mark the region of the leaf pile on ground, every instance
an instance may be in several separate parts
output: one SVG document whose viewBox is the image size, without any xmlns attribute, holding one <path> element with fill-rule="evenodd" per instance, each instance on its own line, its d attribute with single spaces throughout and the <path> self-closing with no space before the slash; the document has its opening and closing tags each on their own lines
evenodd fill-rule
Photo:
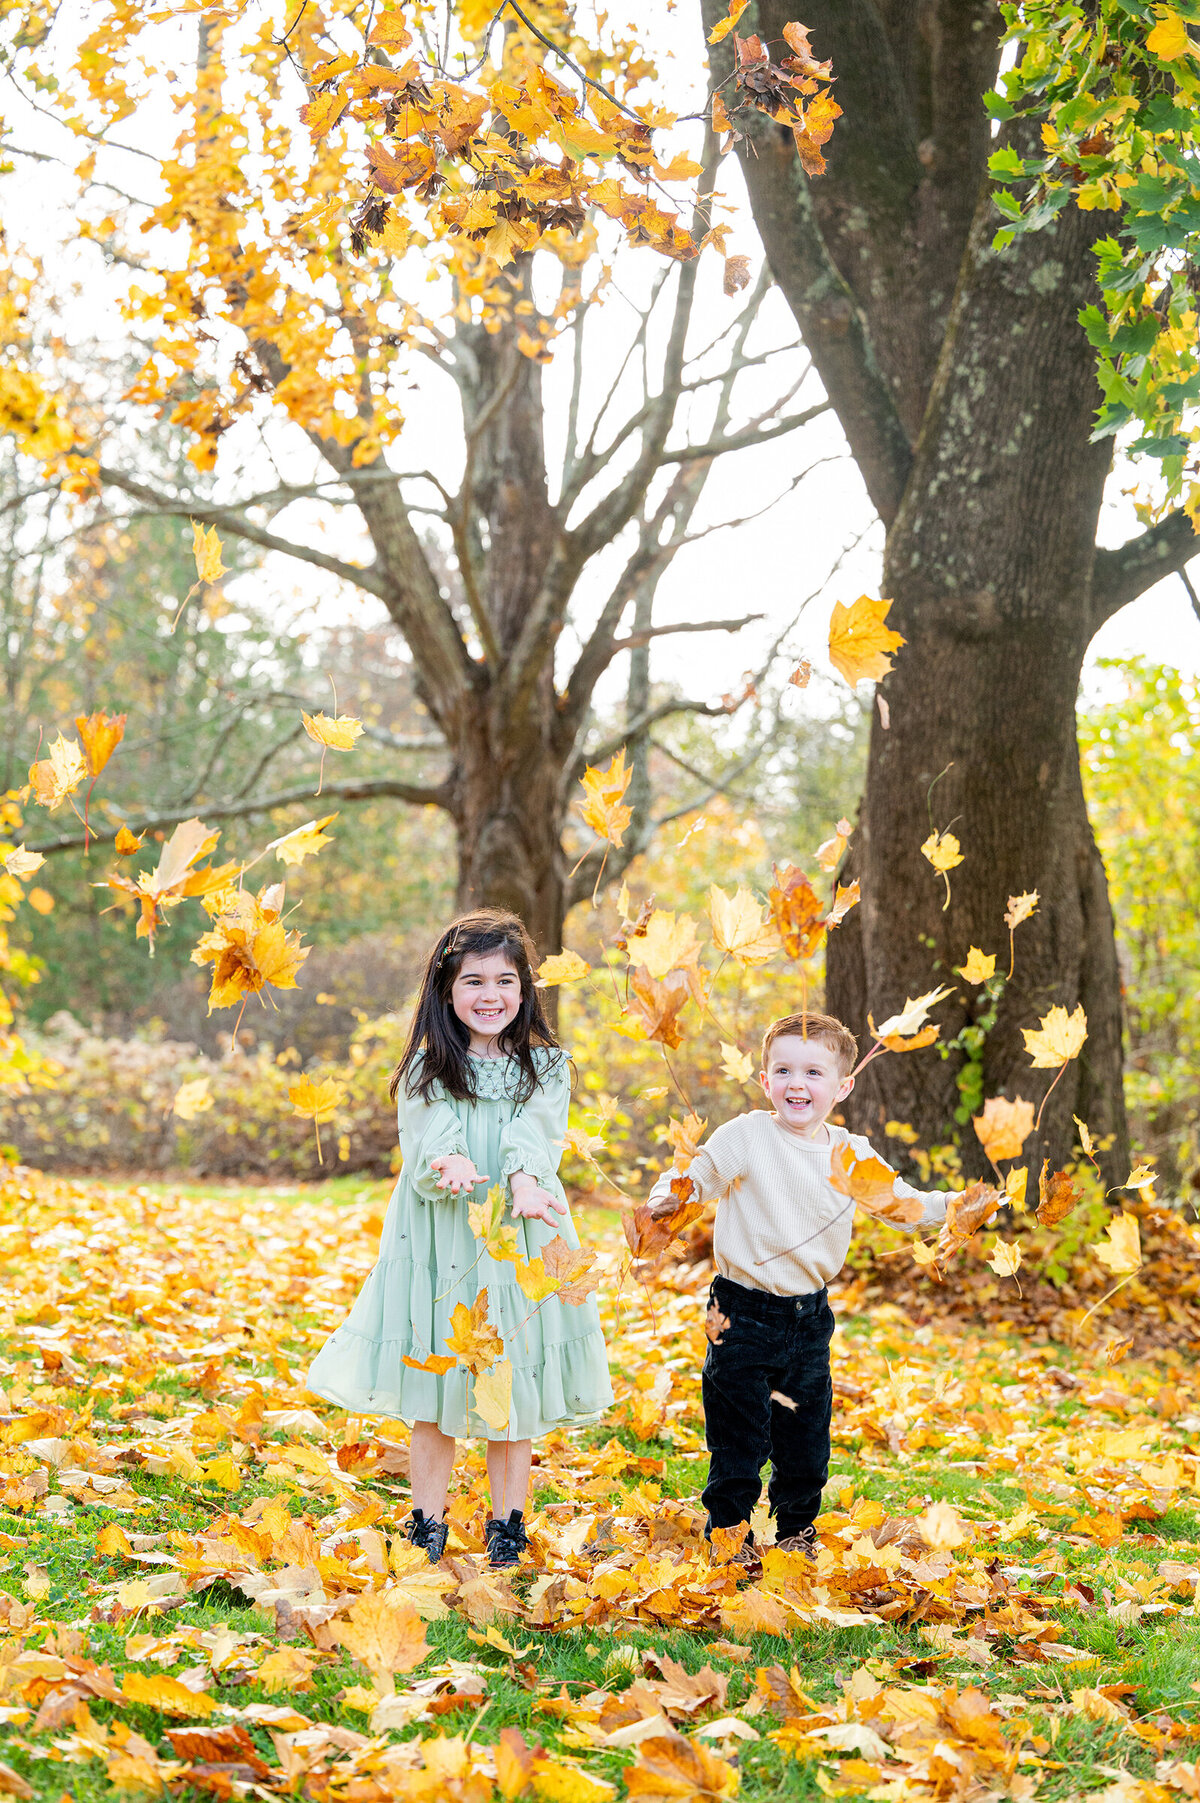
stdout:
<svg viewBox="0 0 1200 1803">
<path fill-rule="evenodd" d="M 1200 1513 L 1200 1382 L 1179 1346 L 1110 1368 L 1101 1347 L 1064 1349 L 1008 1316 L 984 1334 L 933 1316 L 920 1326 L 890 1301 L 854 1308 L 859 1275 L 849 1272 L 834 1349 L 834 1459 L 814 1561 L 774 1548 L 760 1517 L 761 1574 L 739 1564 L 737 1532 L 706 1549 L 698 1497 L 705 1470 L 699 1391 L 707 1270 L 679 1263 L 631 1274 L 612 1214 L 583 1216 L 603 1274 L 600 1294 L 618 1401 L 604 1423 L 537 1443 L 529 1567 L 497 1574 L 483 1560 L 486 1487 L 478 1450 L 464 1456 L 452 1489 L 450 1554 L 434 1569 L 400 1534 L 408 1506 L 406 1429 L 320 1404 L 304 1387 L 310 1354 L 339 1320 L 374 1258 L 387 1190 L 381 1184 L 247 1191 L 66 1182 L 18 1169 L 0 1185 L 0 1241 L 7 1280 L 0 1311 L 0 1713 L 6 1736 L 0 1795 L 37 1798 L 302 1796 L 326 1803 L 527 1797 L 557 1803 L 855 1793 L 881 1798 L 1103 1797 L 1106 1803 L 1168 1803 L 1200 1786 Z"/>
</svg>

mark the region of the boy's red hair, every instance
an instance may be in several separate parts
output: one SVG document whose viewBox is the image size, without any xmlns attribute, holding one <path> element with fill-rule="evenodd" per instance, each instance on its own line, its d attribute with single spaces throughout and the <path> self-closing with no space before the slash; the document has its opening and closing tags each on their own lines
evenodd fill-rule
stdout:
<svg viewBox="0 0 1200 1803">
<path fill-rule="evenodd" d="M 780 1036 L 794 1036 L 816 1042 L 835 1054 L 843 1078 L 849 1076 L 858 1060 L 858 1047 L 855 1037 L 844 1023 L 832 1016 L 809 1011 L 787 1015 L 775 1020 L 768 1026 L 762 1041 L 761 1065 L 764 1072 L 768 1069 L 771 1047 Z"/>
</svg>

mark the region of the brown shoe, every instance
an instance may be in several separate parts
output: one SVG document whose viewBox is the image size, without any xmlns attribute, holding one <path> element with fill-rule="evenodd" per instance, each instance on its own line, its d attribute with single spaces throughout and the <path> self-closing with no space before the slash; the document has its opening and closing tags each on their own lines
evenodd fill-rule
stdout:
<svg viewBox="0 0 1200 1803">
<path fill-rule="evenodd" d="M 815 1527 L 811 1525 L 794 1535 L 788 1536 L 776 1542 L 776 1549 L 787 1553 L 799 1552 L 804 1554 L 811 1560 L 815 1560 L 818 1547 Z"/>
</svg>

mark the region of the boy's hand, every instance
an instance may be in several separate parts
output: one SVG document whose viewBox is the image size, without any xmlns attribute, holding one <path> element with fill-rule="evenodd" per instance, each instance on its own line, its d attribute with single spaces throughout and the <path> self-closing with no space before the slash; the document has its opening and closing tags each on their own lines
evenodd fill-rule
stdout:
<svg viewBox="0 0 1200 1803">
<path fill-rule="evenodd" d="M 680 1206 L 678 1199 L 673 1196 L 668 1195 L 650 1206 L 650 1218 L 655 1221 L 669 1218 Z"/>
<path fill-rule="evenodd" d="M 559 1216 L 567 1216 L 568 1208 L 550 1192 L 540 1187 L 530 1174 L 518 1172 L 511 1175 L 510 1184 L 512 1193 L 511 1212 L 514 1218 L 530 1218 L 539 1219 L 549 1226 L 557 1227 L 558 1223 L 552 1210 Z"/>
<path fill-rule="evenodd" d="M 487 1180 L 486 1175 L 478 1172 L 472 1160 L 464 1155 L 450 1154 L 430 1160 L 430 1169 L 439 1174 L 437 1185 L 438 1190 L 447 1190 L 456 1197 L 463 1189 L 472 1189 Z"/>
</svg>

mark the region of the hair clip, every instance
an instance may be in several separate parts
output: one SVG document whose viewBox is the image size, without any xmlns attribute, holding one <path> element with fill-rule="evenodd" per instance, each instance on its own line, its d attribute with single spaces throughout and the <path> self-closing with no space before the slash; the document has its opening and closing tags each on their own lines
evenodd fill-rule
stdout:
<svg viewBox="0 0 1200 1803">
<path fill-rule="evenodd" d="M 452 954 L 456 950 L 460 929 L 456 926 L 453 930 L 452 934 L 443 947 L 435 964 L 435 972 L 439 970 L 443 961 L 448 954 Z"/>
</svg>

